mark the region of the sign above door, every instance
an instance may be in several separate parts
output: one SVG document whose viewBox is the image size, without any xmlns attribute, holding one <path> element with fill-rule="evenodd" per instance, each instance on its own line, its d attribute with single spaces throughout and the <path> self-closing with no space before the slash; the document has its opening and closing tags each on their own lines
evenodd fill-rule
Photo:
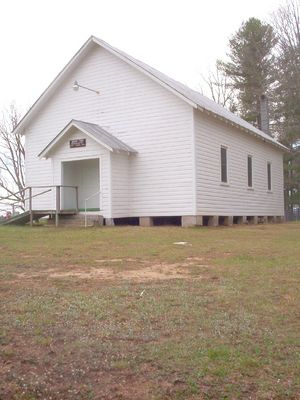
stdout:
<svg viewBox="0 0 300 400">
<path fill-rule="evenodd" d="M 75 140 L 70 140 L 70 148 L 72 148 L 85 147 L 86 145 L 86 139 L 73 139 Z"/>
</svg>

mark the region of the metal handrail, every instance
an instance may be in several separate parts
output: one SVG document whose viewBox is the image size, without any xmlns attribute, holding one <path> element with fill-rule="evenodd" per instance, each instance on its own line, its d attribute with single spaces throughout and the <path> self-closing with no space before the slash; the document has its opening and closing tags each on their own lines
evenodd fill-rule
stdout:
<svg viewBox="0 0 300 400">
<path fill-rule="evenodd" d="M 34 188 L 32 189 L 39 188 L 54 188 L 58 187 L 63 188 L 72 188 L 76 189 L 77 187 L 78 186 L 66 185 L 43 185 L 39 186 L 30 186 L 26 188 Z"/>
<path fill-rule="evenodd" d="M 23 201 L 29 200 L 31 198 L 31 199 L 37 197 L 46 193 L 52 191 L 52 189 L 49 189 L 44 191 L 31 196 L 32 197 L 23 198 L 25 199 Z M 0 204 L 2 204 L 7 205 L 12 207 L 12 213 L 14 216 L 14 211 L 15 207 L 19 202 L 20 204 L 20 201 L 16 201 L 12 203 L 10 203 L 0 202 Z M 3 210 L 1 211 L 5 211 L 7 210 Z"/>
<path fill-rule="evenodd" d="M 29 200 L 31 198 L 37 197 L 48 192 L 52 191 L 52 189 L 49 189 L 44 191 L 31 196 L 31 197 L 24 198 L 24 201 Z M 13 205 L 18 203 L 18 201 L 14 203 L 11 204 Z"/>
<path fill-rule="evenodd" d="M 87 226 L 87 201 L 94 197 L 95 196 L 99 194 L 101 194 L 101 190 L 100 190 L 95 193 L 91 195 L 85 199 L 85 229 Z"/>
<path fill-rule="evenodd" d="M 23 192 L 31 188 L 32 189 L 45 188 L 53 188 L 57 187 L 64 188 L 72 188 L 76 189 L 77 187 L 78 186 L 62 185 L 43 185 L 39 186 L 29 186 L 25 187 L 21 190 L 10 195 L 4 198 L 1 199 L 3 200 L 7 200 L 11 197 Z M 6 203 L 0 202 L 0 204 L 8 204 Z M 18 203 L 18 201 L 17 201 L 13 203 Z M 24 201 L 29 199 L 27 198 L 28 199 L 24 199 Z M 37 196 L 36 194 L 35 196 L 31 196 L 33 197 Z M 50 192 L 51 189 L 49 189 Z M 42 192 L 41 194 L 43 194 Z"/>
</svg>

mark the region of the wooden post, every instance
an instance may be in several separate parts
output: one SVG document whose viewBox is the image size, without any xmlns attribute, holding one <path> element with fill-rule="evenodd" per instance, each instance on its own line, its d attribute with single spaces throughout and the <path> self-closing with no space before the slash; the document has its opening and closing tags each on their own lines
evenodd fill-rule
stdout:
<svg viewBox="0 0 300 400">
<path fill-rule="evenodd" d="M 32 203 L 32 187 L 29 187 L 29 205 L 30 221 L 30 225 L 33 226 L 33 218 Z"/>
<path fill-rule="evenodd" d="M 78 186 L 75 187 L 76 201 L 76 210 L 78 214 L 79 211 L 79 205 L 78 190 Z"/>
<path fill-rule="evenodd" d="M 60 186 L 56 186 L 56 207 L 55 220 L 55 224 L 57 228 L 59 224 L 59 220 L 60 204 Z"/>
</svg>

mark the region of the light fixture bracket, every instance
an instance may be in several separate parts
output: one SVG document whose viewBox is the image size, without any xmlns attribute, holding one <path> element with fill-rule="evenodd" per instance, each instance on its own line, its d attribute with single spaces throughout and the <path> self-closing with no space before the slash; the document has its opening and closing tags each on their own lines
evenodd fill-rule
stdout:
<svg viewBox="0 0 300 400">
<path fill-rule="evenodd" d="M 77 80 L 75 80 L 73 84 L 73 89 L 74 91 L 78 91 L 80 87 L 81 88 L 95 93 L 98 95 L 101 93 L 98 91 L 87 87 L 79 84 Z"/>
</svg>

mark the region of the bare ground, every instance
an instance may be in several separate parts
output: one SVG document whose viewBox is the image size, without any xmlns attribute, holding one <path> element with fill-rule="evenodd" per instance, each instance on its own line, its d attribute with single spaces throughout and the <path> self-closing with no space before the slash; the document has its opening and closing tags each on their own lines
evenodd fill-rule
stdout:
<svg viewBox="0 0 300 400">
<path fill-rule="evenodd" d="M 122 228 L 84 231 L 80 230 L 0 229 L 1 248 L 0 271 L 0 400 L 12 400 L 155 399 L 300 399 L 299 283 L 300 275 L 300 224 L 287 224 L 232 229 Z M 174 241 L 188 241 L 189 246 L 175 246 Z"/>
</svg>

